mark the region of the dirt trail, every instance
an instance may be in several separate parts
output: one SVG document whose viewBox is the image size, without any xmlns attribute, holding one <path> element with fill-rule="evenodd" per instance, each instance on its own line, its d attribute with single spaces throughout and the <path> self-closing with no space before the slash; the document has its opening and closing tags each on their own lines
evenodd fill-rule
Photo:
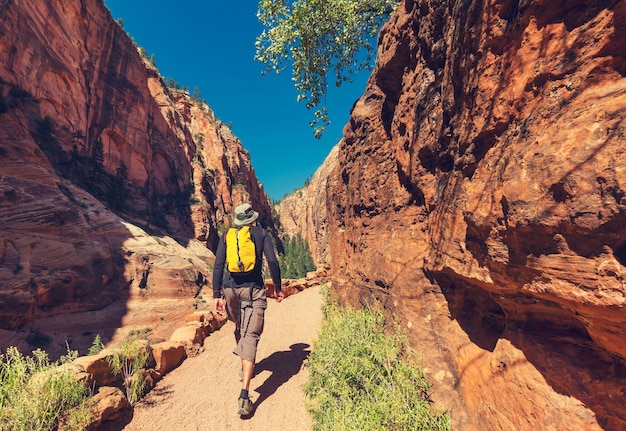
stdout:
<svg viewBox="0 0 626 431">
<path fill-rule="evenodd" d="M 195 357 L 187 359 L 182 365 L 165 376 L 157 385 L 135 408 L 132 420 L 123 430 L 129 431 L 260 430 L 311 430 L 311 421 L 307 412 L 303 386 L 308 378 L 308 371 L 303 364 L 311 350 L 312 342 L 318 335 L 322 319 L 321 309 L 323 300 L 319 287 L 312 287 L 289 297 L 281 303 L 277 303 L 272 299 L 268 300 L 264 332 L 260 340 L 255 371 L 250 388 L 251 398 L 256 402 L 256 410 L 250 418 L 242 419 L 237 414 L 237 400 L 240 389 L 238 378 L 240 359 L 231 352 L 234 347 L 233 323 L 229 322 L 205 340 L 205 351 Z"/>
</svg>

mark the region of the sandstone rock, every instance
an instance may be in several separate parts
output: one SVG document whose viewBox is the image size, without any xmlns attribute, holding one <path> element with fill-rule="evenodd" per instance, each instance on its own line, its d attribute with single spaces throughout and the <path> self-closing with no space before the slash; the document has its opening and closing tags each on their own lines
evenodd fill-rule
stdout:
<svg viewBox="0 0 626 431">
<path fill-rule="evenodd" d="M 152 345 L 152 351 L 156 362 L 155 369 L 161 376 L 178 367 L 184 360 L 186 356 L 184 346 L 180 342 L 170 341 L 158 343 Z"/>
<path fill-rule="evenodd" d="M 215 326 L 217 330 L 218 329 L 221 328 L 228 320 L 228 318 L 226 314 L 220 314 L 216 312 L 213 312 L 213 318 L 211 321 L 211 327 Z M 212 331 L 214 330 L 216 329 L 212 329 Z"/>
<path fill-rule="evenodd" d="M 201 311 L 197 311 L 193 313 L 186 316 L 185 320 L 187 323 L 192 322 L 204 323 L 210 321 L 212 318 L 212 314 L 209 310 L 209 312 Z"/>
<path fill-rule="evenodd" d="M 130 404 L 121 390 L 114 387 L 101 387 L 91 400 L 92 408 L 92 412 L 94 416 L 93 422 L 88 429 L 93 430 L 101 429 L 102 425 L 107 422 L 113 422 L 118 421 L 126 410 L 130 409 Z"/>
<path fill-rule="evenodd" d="M 175 330 L 169 340 L 171 342 L 180 343 L 184 346 L 187 356 L 195 356 L 201 349 L 206 336 L 205 327 L 197 322 L 191 322 L 186 325 Z"/>
<path fill-rule="evenodd" d="M 158 381 L 162 378 L 162 374 L 160 374 L 155 368 L 149 367 L 151 368 L 142 369 L 140 372 L 142 377 L 144 381 L 144 388 L 142 393 L 139 397 L 143 397 L 155 387 Z"/>
<path fill-rule="evenodd" d="M 114 375 L 107 359 L 114 351 L 110 349 L 106 349 L 96 354 L 87 356 L 79 356 L 73 363 L 91 376 L 91 381 L 98 387 L 119 383 L 121 382 L 121 375 Z"/>
<path fill-rule="evenodd" d="M 528 429 L 622 429 L 626 419 L 619 393 L 626 392 L 625 368 L 626 288 L 624 282 L 626 239 L 625 125 L 626 89 L 624 58 L 626 3 L 544 2 L 404 0 L 380 34 L 376 66 L 364 94 L 355 105 L 339 147 L 338 162 L 327 180 L 327 210 L 333 278 L 333 297 L 358 305 L 373 295 L 400 321 L 429 368 L 435 405 L 450 411 L 453 429 L 473 430 Z"/>
<path fill-rule="evenodd" d="M 139 55 L 136 47 L 100 0 L 37 3 L 20 0 L 0 3 L 0 247 L 0 329 L 0 346 L 11 344 L 29 347 L 23 340 L 29 332 L 16 330 L 28 324 L 51 338 L 50 352 L 54 357 L 64 353 L 67 339 L 84 354 L 97 333 L 107 343 L 125 336 L 118 329 L 126 325 L 152 326 L 151 337 L 166 340 L 177 325 L 174 320 L 187 314 L 208 283 L 214 250 L 218 240 L 217 224 L 229 225 L 233 208 L 244 201 L 252 202 L 265 226 L 273 226 L 269 202 L 252 168 L 249 155 L 240 142 L 207 105 L 194 103 L 188 95 L 168 89 L 158 71 Z M 128 169 L 122 202 L 114 185 L 121 165 Z M 99 144 L 104 155 L 96 176 L 89 167 Z"/>
</svg>

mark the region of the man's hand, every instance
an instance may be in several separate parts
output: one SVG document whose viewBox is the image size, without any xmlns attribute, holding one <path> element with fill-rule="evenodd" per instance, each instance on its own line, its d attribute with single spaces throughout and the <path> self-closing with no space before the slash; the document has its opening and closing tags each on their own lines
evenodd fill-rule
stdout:
<svg viewBox="0 0 626 431">
<path fill-rule="evenodd" d="M 225 314 L 224 313 L 225 307 L 225 300 L 222 298 L 215 298 L 214 303 L 216 312 L 221 315 Z"/>
<path fill-rule="evenodd" d="M 277 302 L 281 302 L 285 297 L 283 292 L 281 291 L 276 293 L 275 294 L 275 298 Z"/>
</svg>

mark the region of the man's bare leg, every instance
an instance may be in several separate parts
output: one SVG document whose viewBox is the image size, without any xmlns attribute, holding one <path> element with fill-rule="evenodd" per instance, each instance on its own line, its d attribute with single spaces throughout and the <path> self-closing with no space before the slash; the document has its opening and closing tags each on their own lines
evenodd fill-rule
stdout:
<svg viewBox="0 0 626 431">
<path fill-rule="evenodd" d="M 243 372 L 242 381 L 242 389 L 248 391 L 249 389 L 250 384 L 254 368 L 254 363 L 250 361 L 242 359 L 242 368 Z"/>
</svg>

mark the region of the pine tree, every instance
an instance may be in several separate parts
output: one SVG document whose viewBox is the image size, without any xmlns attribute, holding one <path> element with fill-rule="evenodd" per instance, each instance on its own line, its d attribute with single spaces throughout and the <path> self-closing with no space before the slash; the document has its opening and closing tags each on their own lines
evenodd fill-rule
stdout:
<svg viewBox="0 0 626 431">
<path fill-rule="evenodd" d="M 284 253 L 279 256 L 279 264 L 281 268 L 281 272 L 284 278 L 301 278 L 306 276 L 307 272 L 312 271 L 316 269 L 310 250 L 308 241 L 304 240 L 300 234 L 296 233 L 293 237 L 286 235 L 282 241 L 283 243 Z"/>
<path fill-rule="evenodd" d="M 194 87 L 193 95 L 191 97 L 192 101 L 193 101 L 199 104 L 200 102 L 201 104 L 201 94 L 199 88 L 198 86 Z"/>
</svg>

